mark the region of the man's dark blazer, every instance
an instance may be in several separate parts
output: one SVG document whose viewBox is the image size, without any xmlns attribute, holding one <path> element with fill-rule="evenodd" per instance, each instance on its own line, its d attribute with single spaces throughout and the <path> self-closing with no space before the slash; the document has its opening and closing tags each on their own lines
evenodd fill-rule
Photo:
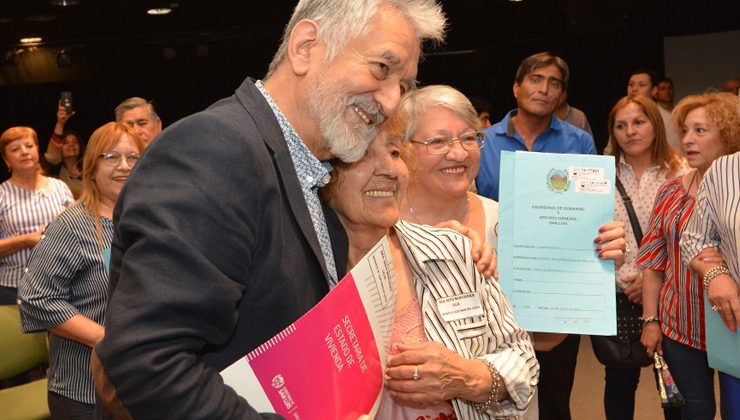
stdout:
<svg viewBox="0 0 740 420">
<path fill-rule="evenodd" d="M 276 334 L 314 306 L 328 292 L 326 266 L 283 134 L 271 109 L 250 78 L 246 80 L 234 95 L 172 125 L 150 144 L 121 193 L 115 212 L 115 236 L 112 246 L 110 287 L 105 339 L 95 348 L 103 370 L 117 391 L 117 396 L 134 418 L 218 419 L 259 417 L 245 401 L 224 385 L 218 372 Z M 327 215 L 338 267 L 344 267 L 347 255 L 347 236 L 331 211 Z"/>
</svg>

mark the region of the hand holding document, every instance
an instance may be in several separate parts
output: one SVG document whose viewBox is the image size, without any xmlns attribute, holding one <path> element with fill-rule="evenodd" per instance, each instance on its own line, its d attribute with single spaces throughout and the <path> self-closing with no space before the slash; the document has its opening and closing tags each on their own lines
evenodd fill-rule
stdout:
<svg viewBox="0 0 740 420">
<path fill-rule="evenodd" d="M 725 325 L 719 313 L 711 309 L 711 304 L 706 294 L 704 296 L 704 308 L 706 332 L 706 345 L 708 362 L 709 366 L 724 373 L 740 378 L 740 361 L 737 356 L 737 352 L 740 347 L 740 332 L 732 331 Z"/>
<path fill-rule="evenodd" d="M 501 156 L 501 171 L 499 233 L 499 262 L 500 283 L 512 304 L 517 321 L 524 328 L 531 331 L 610 335 L 616 334 L 614 266 L 612 261 L 601 261 L 594 249 L 593 240 L 600 226 L 614 218 L 614 190 L 615 168 L 613 157 L 607 156 L 505 152 Z"/>
<path fill-rule="evenodd" d="M 326 297 L 301 318 L 267 342 L 221 372 L 224 382 L 247 400 L 258 412 L 274 412 L 291 419 L 356 419 L 365 414 L 374 415 L 378 408 L 396 298 L 396 281 L 388 241 L 384 237 Z"/>
</svg>

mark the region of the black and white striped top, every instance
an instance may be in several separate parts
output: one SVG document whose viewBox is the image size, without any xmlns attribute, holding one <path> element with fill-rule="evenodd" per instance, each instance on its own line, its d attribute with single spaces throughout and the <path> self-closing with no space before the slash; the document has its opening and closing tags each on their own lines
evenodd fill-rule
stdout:
<svg viewBox="0 0 740 420">
<path fill-rule="evenodd" d="M 47 178 L 47 185 L 36 190 L 31 190 L 17 186 L 9 180 L 0 185 L 0 240 L 39 231 L 42 227 L 46 226 L 69 205 L 74 201 L 72 195 L 66 184 L 56 178 Z M 24 248 L 0 258 L 0 285 L 16 289 L 21 278 L 32 248 Z"/>
<path fill-rule="evenodd" d="M 421 308 L 424 327 L 428 340 L 439 342 L 466 358 L 484 359 L 492 363 L 501 376 L 511 398 L 501 403 L 502 410 L 486 415 L 479 413 L 469 401 L 457 399 L 452 400 L 458 419 L 516 418 L 523 415 L 535 391 L 539 375 L 539 366 L 529 336 L 516 322 L 510 303 L 493 277 L 484 278 L 476 268 L 471 256 L 469 240 L 455 231 L 418 225 L 399 220 L 395 229 L 407 260 L 413 273 L 415 287 Z M 440 314 L 438 303 L 440 299 L 471 293 L 478 292 L 483 308 L 483 315 L 449 321 L 445 321 Z"/>
<path fill-rule="evenodd" d="M 18 296 L 23 332 L 43 331 L 60 324 L 77 314 L 83 315 L 100 324 L 104 322 L 108 284 L 108 275 L 92 217 L 86 212 L 84 204 L 78 204 L 65 211 L 48 226 L 42 239 L 31 252 L 25 274 L 20 282 Z M 79 402 L 95 404 L 95 391 L 90 368 L 91 348 L 81 343 L 50 334 L 50 357 L 49 390 Z M 110 247 L 113 233 L 112 220 L 101 218 L 104 245 Z"/>
<path fill-rule="evenodd" d="M 681 237 L 681 252 L 683 261 L 688 265 L 704 248 L 715 247 L 720 249 L 733 279 L 740 285 L 740 152 L 731 155 L 719 157 L 711 166 L 705 174 L 697 194 L 697 202 L 692 215 Z"/>
</svg>

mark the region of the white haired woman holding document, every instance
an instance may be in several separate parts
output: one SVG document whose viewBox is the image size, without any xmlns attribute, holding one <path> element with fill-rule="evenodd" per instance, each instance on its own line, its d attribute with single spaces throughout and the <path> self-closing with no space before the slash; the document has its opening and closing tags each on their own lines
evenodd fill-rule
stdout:
<svg viewBox="0 0 740 420">
<path fill-rule="evenodd" d="M 469 258 L 470 246 L 466 239 L 455 232 L 399 221 L 399 204 L 408 180 L 408 170 L 400 155 L 405 116 L 402 112 L 387 122 L 363 159 L 353 164 L 338 164 L 331 183 L 323 191 L 325 199 L 336 212 L 346 229 L 350 240 L 349 268 L 385 235 L 389 237 L 397 279 L 398 296 L 386 376 L 386 386 L 377 418 L 416 418 L 420 416 L 435 418 L 485 419 L 497 417 L 518 418 L 526 410 L 537 384 L 538 366 L 529 337 L 516 323 L 509 303 L 495 280 L 480 273 Z M 463 318 L 457 318 L 446 304 L 456 298 L 466 310 Z M 621 241 L 605 244 L 606 249 L 620 255 Z"/>
</svg>

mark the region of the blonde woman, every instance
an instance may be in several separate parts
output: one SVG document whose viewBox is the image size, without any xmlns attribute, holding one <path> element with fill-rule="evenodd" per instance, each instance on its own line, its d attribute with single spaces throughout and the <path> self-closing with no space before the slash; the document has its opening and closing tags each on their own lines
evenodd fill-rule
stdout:
<svg viewBox="0 0 740 420">
<path fill-rule="evenodd" d="M 686 402 L 681 409 L 682 417 L 694 419 L 713 419 L 715 415 L 714 372 L 708 365 L 705 339 L 704 292 L 697 274 L 688 264 L 682 262 L 678 246 L 681 234 L 693 212 L 700 183 L 705 173 L 717 158 L 740 150 L 740 117 L 736 112 L 738 97 L 728 93 L 707 93 L 685 97 L 672 112 L 676 126 L 682 134 L 681 140 L 688 163 L 692 170 L 682 177 L 667 181 L 660 189 L 637 263 L 643 267 L 643 319 L 652 320 L 644 325 L 641 340 L 650 352 L 662 353 Z"/>
<path fill-rule="evenodd" d="M 0 146 L 2 150 L 2 156 L 11 174 L 11 178 L 0 185 L 0 304 L 5 305 L 16 304 L 18 283 L 22 276 L 30 252 L 40 239 L 46 226 L 74 200 L 70 191 L 62 181 L 44 176 L 39 165 L 39 153 L 37 133 L 30 127 L 19 126 L 7 129 L 0 137 Z"/>
<path fill-rule="evenodd" d="M 50 339 L 49 406 L 53 418 L 93 418 L 95 398 L 95 391 L 89 364 L 92 347 L 105 336 L 103 325 L 108 287 L 108 256 L 113 233 L 112 213 L 117 198 L 144 146 L 136 133 L 124 124 L 111 122 L 93 132 L 83 160 L 83 190 L 78 202 L 60 215 L 47 229 L 44 236 L 29 258 L 28 269 L 20 284 L 19 297 L 22 326 L 25 332 L 48 330 Z"/>
</svg>

